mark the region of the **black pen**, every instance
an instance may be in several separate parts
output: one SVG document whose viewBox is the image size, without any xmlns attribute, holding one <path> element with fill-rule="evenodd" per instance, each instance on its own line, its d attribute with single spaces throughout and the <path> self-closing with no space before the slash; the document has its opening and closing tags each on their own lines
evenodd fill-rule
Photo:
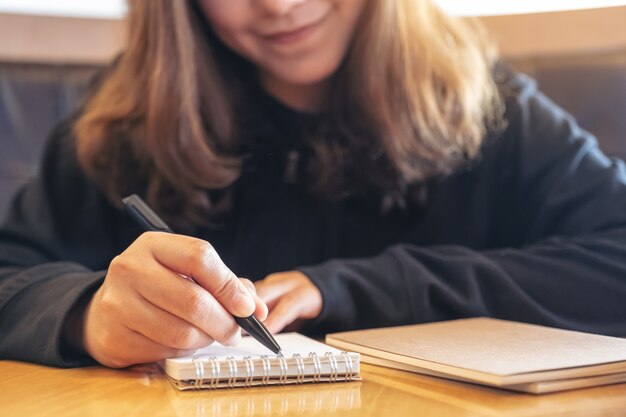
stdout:
<svg viewBox="0 0 626 417">
<path fill-rule="evenodd" d="M 169 233 L 174 233 L 166 223 L 137 195 L 133 194 L 123 199 L 124 208 L 131 217 L 146 231 L 157 231 Z M 281 348 L 266 327 L 253 314 L 248 317 L 241 317 L 233 316 L 237 324 L 254 338 L 269 349 L 276 354 L 280 354 Z"/>
</svg>

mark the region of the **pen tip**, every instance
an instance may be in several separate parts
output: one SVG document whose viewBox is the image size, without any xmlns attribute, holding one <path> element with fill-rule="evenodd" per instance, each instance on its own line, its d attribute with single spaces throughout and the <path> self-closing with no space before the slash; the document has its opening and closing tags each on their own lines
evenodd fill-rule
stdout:
<svg viewBox="0 0 626 417">
<path fill-rule="evenodd" d="M 253 315 L 246 317 L 234 317 L 237 324 L 249 333 L 254 338 L 274 353 L 278 355 L 281 351 L 280 345 L 276 341 L 272 335 L 262 323 Z"/>
</svg>

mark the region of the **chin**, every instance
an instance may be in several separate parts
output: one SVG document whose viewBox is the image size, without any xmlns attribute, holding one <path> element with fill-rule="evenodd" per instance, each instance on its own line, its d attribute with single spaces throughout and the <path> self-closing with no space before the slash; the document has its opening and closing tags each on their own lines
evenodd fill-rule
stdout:
<svg viewBox="0 0 626 417">
<path fill-rule="evenodd" d="M 340 66 L 340 61 L 328 62 L 314 61 L 310 61 L 296 64 L 298 65 L 275 65 L 271 72 L 273 76 L 287 83 L 297 85 L 307 85 L 320 83 L 328 79 L 334 75 Z"/>
</svg>

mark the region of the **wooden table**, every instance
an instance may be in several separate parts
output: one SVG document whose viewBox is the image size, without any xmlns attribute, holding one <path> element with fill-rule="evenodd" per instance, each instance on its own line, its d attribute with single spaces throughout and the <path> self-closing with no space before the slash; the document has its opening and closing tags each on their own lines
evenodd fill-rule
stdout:
<svg viewBox="0 0 626 417">
<path fill-rule="evenodd" d="M 65 417 L 164 416 L 186 417 L 327 415 L 347 417 L 354 416 L 418 416 L 422 417 L 471 416 L 626 416 L 626 384 L 616 385 L 537 396 L 497 390 L 368 365 L 362 365 L 363 382 L 327 384 L 315 384 L 285 387 L 178 392 L 155 366 L 138 367 L 128 370 L 113 370 L 97 367 L 78 369 L 58 369 L 17 362 L 0 361 L 0 417 L 61 416 Z"/>
</svg>

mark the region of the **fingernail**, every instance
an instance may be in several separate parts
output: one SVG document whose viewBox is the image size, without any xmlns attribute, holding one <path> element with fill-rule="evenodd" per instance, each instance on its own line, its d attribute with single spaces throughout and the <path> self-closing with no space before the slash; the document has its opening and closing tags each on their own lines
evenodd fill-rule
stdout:
<svg viewBox="0 0 626 417">
<path fill-rule="evenodd" d="M 266 304 L 264 303 L 262 303 L 260 309 L 256 309 L 261 311 L 257 313 L 257 317 L 259 320 L 264 321 L 267 317 L 269 312 Z"/>
<path fill-rule="evenodd" d="M 242 286 L 243 289 L 235 296 L 234 304 L 235 309 L 234 314 L 240 317 L 247 317 L 253 314 L 255 310 L 256 306 L 255 302 L 252 296 L 245 288 L 245 286 Z"/>
<path fill-rule="evenodd" d="M 222 343 L 225 346 L 235 346 L 239 344 L 241 340 L 242 334 L 241 336 L 241 332 L 238 331 L 230 338 L 226 340 Z"/>
</svg>

